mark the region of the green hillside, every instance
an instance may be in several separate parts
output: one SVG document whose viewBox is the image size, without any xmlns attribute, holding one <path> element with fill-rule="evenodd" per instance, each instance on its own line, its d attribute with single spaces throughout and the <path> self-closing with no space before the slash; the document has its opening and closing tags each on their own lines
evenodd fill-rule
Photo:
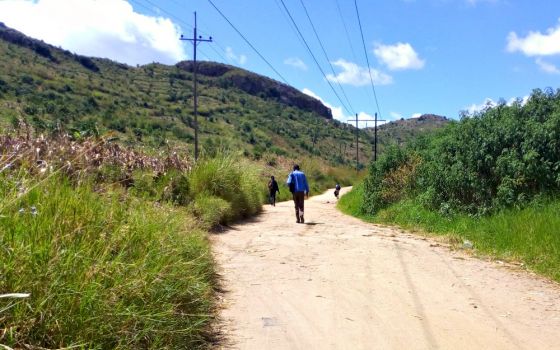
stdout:
<svg viewBox="0 0 560 350">
<path fill-rule="evenodd" d="M 0 23 L 0 54 L 3 58 L 0 62 L 0 124 L 4 129 L 24 122 L 45 133 L 72 130 L 85 134 L 115 132 L 124 144 L 142 144 L 158 147 L 168 142 L 191 147 L 193 139 L 193 83 L 192 62 L 184 62 L 171 66 L 154 63 L 149 65 L 134 67 L 104 59 L 80 56 L 30 38 Z M 317 100 L 291 87 L 268 78 L 234 67 L 212 62 L 201 62 L 199 66 L 199 120 L 202 153 L 212 154 L 221 149 L 242 150 L 246 156 L 258 159 L 266 155 L 306 158 L 310 157 L 319 158 L 331 165 L 352 165 L 355 129 L 332 119 L 330 110 Z M 369 149 L 370 137 L 360 130 L 364 150 Z"/>
<path fill-rule="evenodd" d="M 439 129 L 452 122 L 447 117 L 430 114 L 424 114 L 416 118 L 402 119 L 394 121 L 378 126 L 378 148 L 381 154 L 389 145 L 405 145 L 410 141 L 415 139 L 419 136 L 427 134 Z M 373 138 L 374 132 L 374 128 L 368 127 L 366 131 L 372 139 Z"/>
</svg>

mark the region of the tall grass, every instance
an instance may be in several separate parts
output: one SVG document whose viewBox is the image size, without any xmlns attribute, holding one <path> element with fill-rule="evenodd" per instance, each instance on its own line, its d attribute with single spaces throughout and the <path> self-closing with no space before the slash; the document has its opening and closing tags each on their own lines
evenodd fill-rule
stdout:
<svg viewBox="0 0 560 350">
<path fill-rule="evenodd" d="M 0 245 L 2 252 L 0 262 L 0 293 L 29 293 L 30 297 L 22 299 L 0 298 L 0 343 L 13 347 L 37 346 L 52 348 L 80 345 L 84 348 L 100 349 L 119 348 L 123 349 L 196 348 L 205 344 L 205 330 L 211 320 L 213 272 L 213 264 L 204 232 L 196 228 L 186 209 L 162 203 L 157 205 L 125 194 L 121 189 L 102 194 L 96 193 L 88 184 L 74 185 L 60 176 L 52 176 L 43 185 L 33 189 L 26 195 L 15 199 L 12 206 L 4 209 L 0 218 Z M 4 175 L 0 182 L 0 193 L 3 199 L 16 197 L 21 182 Z"/>
<path fill-rule="evenodd" d="M 373 215 L 365 214 L 361 207 L 362 203 L 362 186 L 357 186 L 351 192 L 343 196 L 339 202 L 339 207 L 343 212 L 363 219 L 367 221 L 400 226 L 407 229 L 418 230 L 430 234 L 447 236 L 460 242 L 465 239 L 472 241 L 477 252 L 493 257 L 509 261 L 519 262 L 544 275 L 560 282 L 560 199 L 536 200 L 523 209 L 505 209 L 493 214 L 481 217 L 464 214 L 448 214 L 427 209 L 415 200 L 405 200 L 395 203 Z"/>
<path fill-rule="evenodd" d="M 337 206 L 343 213 L 357 217 L 367 220 L 369 218 L 363 214 L 362 208 L 363 202 L 363 183 L 361 182 L 353 186 L 352 190 L 341 197 L 340 198 L 337 204 Z"/>
<path fill-rule="evenodd" d="M 254 164 L 233 155 L 224 154 L 198 162 L 189 174 L 189 190 L 195 200 L 195 212 L 200 213 L 204 216 L 203 221 L 211 225 L 220 223 L 225 224 L 237 219 L 244 218 L 259 212 L 265 199 L 266 185 L 259 176 L 261 169 Z"/>
</svg>

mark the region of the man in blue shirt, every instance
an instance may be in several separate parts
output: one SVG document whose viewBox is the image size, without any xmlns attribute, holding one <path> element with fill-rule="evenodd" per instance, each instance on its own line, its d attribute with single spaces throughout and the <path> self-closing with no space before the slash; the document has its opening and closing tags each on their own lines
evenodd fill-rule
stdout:
<svg viewBox="0 0 560 350">
<path fill-rule="evenodd" d="M 308 197 L 309 195 L 309 188 L 307 180 L 305 175 L 300 169 L 299 165 L 294 165 L 293 170 L 288 177 L 287 182 L 286 182 L 290 189 L 290 192 L 292 192 L 295 206 L 295 210 L 297 221 L 297 223 L 304 223 L 304 195 Z"/>
</svg>

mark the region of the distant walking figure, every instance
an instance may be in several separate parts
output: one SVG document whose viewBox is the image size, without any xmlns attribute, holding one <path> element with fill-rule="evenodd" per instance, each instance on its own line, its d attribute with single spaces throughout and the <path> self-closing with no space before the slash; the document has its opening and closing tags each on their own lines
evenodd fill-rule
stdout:
<svg viewBox="0 0 560 350">
<path fill-rule="evenodd" d="M 305 175 L 300 169 L 299 165 L 294 165 L 293 170 L 289 175 L 286 183 L 289 187 L 291 193 L 292 191 L 295 206 L 295 210 L 297 221 L 297 223 L 304 223 L 304 195 L 308 197 L 309 195 L 309 188 L 307 180 Z"/>
<path fill-rule="evenodd" d="M 337 199 L 339 199 L 339 195 L 341 188 L 341 186 L 337 183 L 335 187 L 335 189 L 334 194 Z"/>
<path fill-rule="evenodd" d="M 275 206 L 276 197 L 276 193 L 280 193 L 278 184 L 273 175 L 271 178 L 268 184 L 269 194 L 269 203 L 273 206 Z"/>
</svg>

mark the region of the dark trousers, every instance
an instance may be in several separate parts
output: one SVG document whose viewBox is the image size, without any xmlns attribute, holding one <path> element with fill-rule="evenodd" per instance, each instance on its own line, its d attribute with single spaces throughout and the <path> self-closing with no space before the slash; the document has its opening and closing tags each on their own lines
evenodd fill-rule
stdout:
<svg viewBox="0 0 560 350">
<path fill-rule="evenodd" d="M 297 217 L 299 221 L 299 218 L 303 216 L 304 210 L 304 197 L 305 193 L 303 192 L 294 192 L 293 195 L 293 200 L 294 200 L 296 219 Z"/>
<path fill-rule="evenodd" d="M 276 196 L 276 191 L 272 192 L 269 192 L 269 203 L 274 206 L 275 206 Z"/>
</svg>

